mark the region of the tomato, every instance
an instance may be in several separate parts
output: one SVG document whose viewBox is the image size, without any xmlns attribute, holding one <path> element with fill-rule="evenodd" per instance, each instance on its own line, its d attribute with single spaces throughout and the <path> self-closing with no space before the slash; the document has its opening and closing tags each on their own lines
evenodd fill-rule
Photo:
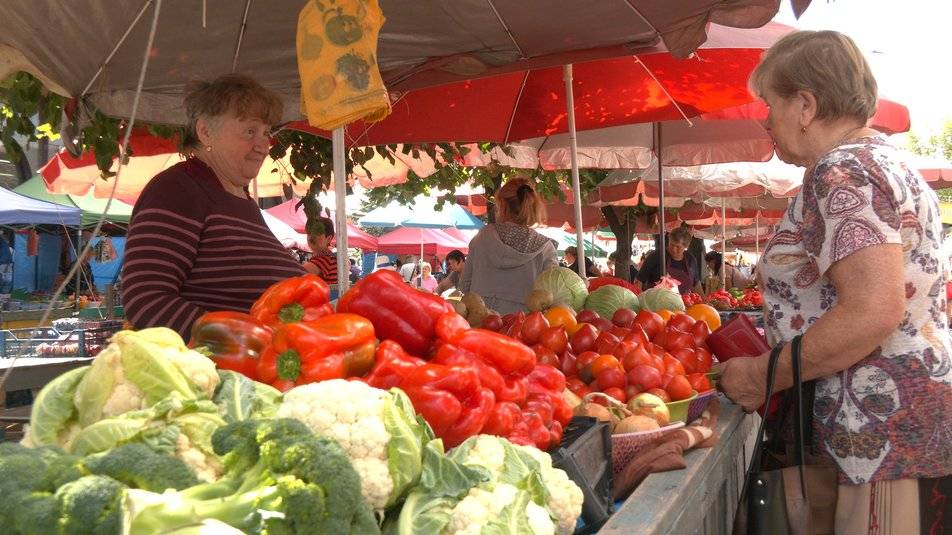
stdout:
<svg viewBox="0 0 952 535">
<path fill-rule="evenodd" d="M 689 331 L 694 339 L 694 343 L 695 347 L 700 347 L 706 345 L 706 341 L 711 332 L 711 331 L 707 323 L 703 321 L 697 321 Z"/>
<path fill-rule="evenodd" d="M 577 389 L 588 386 L 579 378 L 577 377 L 571 377 L 566 380 L 566 388 L 574 393 Z"/>
<path fill-rule="evenodd" d="M 671 350 L 671 355 L 681 363 L 686 373 L 690 374 L 696 372 L 697 360 L 696 352 L 692 349 L 688 348 L 679 348 Z"/>
<path fill-rule="evenodd" d="M 571 337 L 570 343 L 573 351 L 579 353 L 589 351 L 594 349 L 596 340 L 598 333 L 596 329 L 590 324 L 580 324 L 579 328 Z"/>
<path fill-rule="evenodd" d="M 649 310 L 640 310 L 636 316 L 634 324 L 642 328 L 649 339 L 653 339 L 663 328 L 664 322 L 661 316 Z"/>
<path fill-rule="evenodd" d="M 662 345 L 665 349 L 669 351 L 680 348 L 694 348 L 694 339 L 692 335 L 669 325 L 666 327 L 665 332 L 656 339 L 654 343 Z"/>
<path fill-rule="evenodd" d="M 674 375 L 685 374 L 686 372 L 682 363 L 678 360 L 669 354 L 665 354 L 663 360 L 665 367 L 665 372 Z"/>
<path fill-rule="evenodd" d="M 668 320 L 667 324 L 668 328 L 673 327 L 685 332 L 689 332 L 696 322 L 694 318 L 686 314 L 680 313 L 676 313 Z"/>
<path fill-rule="evenodd" d="M 565 351 L 568 344 L 568 336 L 564 325 L 559 325 L 555 326 L 551 326 L 544 330 L 539 340 L 539 342 L 547 347 L 557 354 L 561 354 Z"/>
<path fill-rule="evenodd" d="M 615 336 L 620 339 L 624 339 L 626 337 L 631 333 L 631 329 L 624 327 L 614 326 L 608 331 Z"/>
<path fill-rule="evenodd" d="M 611 330 L 614 325 L 612 324 L 610 320 L 602 318 L 597 318 L 592 320 L 591 324 L 597 329 L 601 332 L 606 332 Z"/>
<path fill-rule="evenodd" d="M 635 345 L 633 342 L 620 341 L 611 352 L 620 361 L 624 361 L 625 357 L 634 349 Z"/>
<path fill-rule="evenodd" d="M 689 381 L 684 375 L 674 375 L 665 387 L 665 389 L 671 397 L 672 401 L 678 401 L 689 398 L 693 393 L 693 389 Z"/>
<path fill-rule="evenodd" d="M 703 373 L 709 372 L 713 364 L 713 356 L 709 350 L 705 348 L 697 348 L 695 351 L 697 360 L 695 368 L 696 372 Z"/>
<path fill-rule="evenodd" d="M 646 365 L 653 366 L 654 361 L 650 353 L 641 345 L 632 345 L 631 349 L 626 353 L 622 359 L 622 364 L 624 369 L 629 370 L 633 369 L 636 365 Z M 622 342 L 622 345 L 627 344 L 632 344 L 629 342 Z"/>
<path fill-rule="evenodd" d="M 536 355 L 538 364 L 545 364 L 553 367 L 559 370 L 561 364 L 560 359 L 552 350 L 540 344 L 535 344 L 532 348 Z"/>
<path fill-rule="evenodd" d="M 627 397 L 624 390 L 620 388 L 616 387 L 611 387 L 604 390 L 603 393 L 623 403 L 627 403 Z"/>
<path fill-rule="evenodd" d="M 620 327 L 629 328 L 634 324 L 637 314 L 634 310 L 627 308 L 618 308 L 615 312 L 611 319 L 614 324 Z"/>
<path fill-rule="evenodd" d="M 612 354 L 620 341 L 617 337 L 608 332 L 602 332 L 595 341 L 595 351 L 601 354 Z"/>
<path fill-rule="evenodd" d="M 549 328 L 549 323 L 540 311 L 529 314 L 526 318 L 521 328 L 519 337 L 526 345 L 534 345 L 539 341 L 544 331 Z"/>
<path fill-rule="evenodd" d="M 564 375 L 568 377 L 577 375 L 578 371 L 577 364 L 577 357 L 572 353 L 565 350 L 560 360 L 560 368 Z"/>
<path fill-rule="evenodd" d="M 592 364 L 590 363 L 583 366 L 581 365 L 578 366 L 578 377 L 584 382 L 589 385 L 594 385 L 595 375 L 592 370 Z"/>
<path fill-rule="evenodd" d="M 663 401 L 667 403 L 671 402 L 671 398 L 669 394 L 664 389 L 660 388 L 654 388 L 646 391 L 646 392 L 654 395 L 658 397 Z"/>
<path fill-rule="evenodd" d="M 544 315 L 550 326 L 556 326 L 560 325 L 565 327 L 567 333 L 570 335 L 574 334 L 578 328 L 578 323 L 575 317 L 575 312 L 570 308 L 563 305 L 559 305 L 548 309 L 543 315 Z"/>
<path fill-rule="evenodd" d="M 502 330 L 503 326 L 503 322 L 501 317 L 497 314 L 491 314 L 485 317 L 480 327 L 484 329 L 489 330 L 494 332 L 498 332 Z"/>
<path fill-rule="evenodd" d="M 687 376 L 692 389 L 700 393 L 706 392 L 712 389 L 710 382 L 705 373 L 692 373 Z"/>
<path fill-rule="evenodd" d="M 661 310 L 656 312 L 661 317 L 663 322 L 666 324 L 670 319 L 673 315 L 673 314 L 674 313 L 669 310 Z"/>
<path fill-rule="evenodd" d="M 620 369 L 614 368 L 606 368 L 596 375 L 596 383 L 600 390 L 604 392 L 610 388 L 617 388 L 622 389 L 627 385 L 625 374 Z"/>
<path fill-rule="evenodd" d="M 641 393 L 640 389 L 634 385 L 630 384 L 624 388 L 624 391 L 627 399 L 630 399 Z"/>
<path fill-rule="evenodd" d="M 687 309 L 686 313 L 696 320 L 706 323 L 711 331 L 717 330 L 721 324 L 720 314 L 715 308 L 706 304 L 700 303 L 693 305 Z"/>
<path fill-rule="evenodd" d="M 605 369 L 612 368 L 622 371 L 622 367 L 617 358 L 609 354 L 603 354 L 592 361 L 591 366 L 592 374 L 597 378 Z"/>
<path fill-rule="evenodd" d="M 580 311 L 576 314 L 576 321 L 579 323 L 587 323 L 591 324 L 594 320 L 600 317 L 596 311 L 592 310 L 585 309 Z"/>
<path fill-rule="evenodd" d="M 579 369 L 590 364 L 601 355 L 592 351 L 586 351 L 578 354 L 577 359 L 577 365 Z"/>
<path fill-rule="evenodd" d="M 638 365 L 629 371 L 627 378 L 629 383 L 637 387 L 643 391 L 653 388 L 660 388 L 662 385 L 662 377 L 660 372 L 652 366 L 648 365 Z"/>
<path fill-rule="evenodd" d="M 646 333 L 644 329 L 637 325 L 632 327 L 631 332 L 623 339 L 630 341 L 635 341 L 643 345 L 647 345 L 650 341 L 650 339 Z"/>
</svg>

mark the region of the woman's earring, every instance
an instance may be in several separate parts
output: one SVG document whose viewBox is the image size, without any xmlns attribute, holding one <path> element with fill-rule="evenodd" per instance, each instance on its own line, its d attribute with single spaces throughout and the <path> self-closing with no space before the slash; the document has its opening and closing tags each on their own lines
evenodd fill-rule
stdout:
<svg viewBox="0 0 952 535">
<path fill-rule="evenodd" d="M 801 134 L 806 134 L 806 127 L 801 127 Z M 210 148 L 209 149 L 210 151 Z"/>
<path fill-rule="evenodd" d="M 206 152 L 211 152 L 212 150 L 212 145 L 211 147 L 210 145 L 205 147 Z"/>
</svg>

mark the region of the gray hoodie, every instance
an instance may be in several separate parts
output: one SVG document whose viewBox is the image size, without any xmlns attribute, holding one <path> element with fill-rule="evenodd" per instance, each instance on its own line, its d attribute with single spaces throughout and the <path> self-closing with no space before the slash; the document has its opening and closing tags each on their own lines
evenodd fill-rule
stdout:
<svg viewBox="0 0 952 535">
<path fill-rule="evenodd" d="M 471 241 L 459 288 L 464 293 L 475 292 L 483 298 L 488 308 L 497 311 L 502 315 L 527 310 L 524 303 L 527 295 L 531 290 L 538 275 L 546 269 L 557 266 L 556 248 L 551 240 L 532 230 L 509 223 L 485 226 Z"/>
</svg>

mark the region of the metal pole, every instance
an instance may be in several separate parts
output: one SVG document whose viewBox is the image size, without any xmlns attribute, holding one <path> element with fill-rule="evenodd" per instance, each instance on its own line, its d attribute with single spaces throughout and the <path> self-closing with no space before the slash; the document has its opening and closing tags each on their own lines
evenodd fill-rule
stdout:
<svg viewBox="0 0 952 535">
<path fill-rule="evenodd" d="M 578 273 L 585 281 L 587 276 L 585 266 L 584 235 L 583 226 L 577 148 L 577 142 L 574 107 L 574 95 L 572 83 L 573 77 L 572 64 L 563 66 L 563 74 L 565 85 L 569 137 L 570 141 L 571 169 L 575 215 L 576 238 L 578 247 L 576 251 L 580 257 L 577 261 Z"/>
<path fill-rule="evenodd" d="M 759 244 L 759 211 L 755 216 L 755 252 L 758 262 L 759 260 L 760 253 Z"/>
<path fill-rule="evenodd" d="M 660 272 L 662 276 L 666 276 L 666 239 L 664 194 L 664 187 L 662 167 L 661 126 L 660 121 L 653 124 L 653 142 L 657 158 L 658 168 L 659 196 L 659 204 L 658 208 L 659 218 L 659 245 L 658 252 L 660 264 Z"/>
<path fill-rule="evenodd" d="M 81 276 L 83 271 L 82 264 L 79 264 L 76 274 L 75 283 L 75 304 L 77 311 L 80 306 L 80 300 Z M 81 262 L 80 255 L 83 249 L 82 244 L 82 227 L 77 229 L 76 256 L 76 261 L 77 263 Z"/>
<path fill-rule="evenodd" d="M 726 234 L 726 198 L 722 196 L 721 218 L 722 216 L 722 248 L 721 267 L 720 269 L 723 289 L 727 291 L 726 282 L 726 271 L 725 267 L 726 261 L 726 243 L 727 239 Z"/>
<path fill-rule="evenodd" d="M 349 286 L 348 245 L 346 203 L 346 175 L 344 127 L 339 127 L 333 130 L 332 141 L 336 211 L 336 219 L 335 224 L 336 228 L 338 279 L 339 296 L 344 294 Z"/>
</svg>

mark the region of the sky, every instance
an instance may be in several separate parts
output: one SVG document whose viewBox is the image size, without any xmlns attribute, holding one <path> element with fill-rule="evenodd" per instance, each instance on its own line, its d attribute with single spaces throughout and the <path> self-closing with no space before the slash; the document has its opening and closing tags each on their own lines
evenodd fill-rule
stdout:
<svg viewBox="0 0 952 535">
<path fill-rule="evenodd" d="M 874 71 L 881 95 L 909 107 L 912 124 L 911 131 L 923 139 L 938 132 L 945 121 L 952 120 L 952 35 L 952 0 L 814 0 L 799 21 L 794 18 L 789 0 L 784 0 L 775 21 L 802 29 L 817 30 L 827 29 L 836 30 L 849 35 L 864 52 Z"/>
</svg>

